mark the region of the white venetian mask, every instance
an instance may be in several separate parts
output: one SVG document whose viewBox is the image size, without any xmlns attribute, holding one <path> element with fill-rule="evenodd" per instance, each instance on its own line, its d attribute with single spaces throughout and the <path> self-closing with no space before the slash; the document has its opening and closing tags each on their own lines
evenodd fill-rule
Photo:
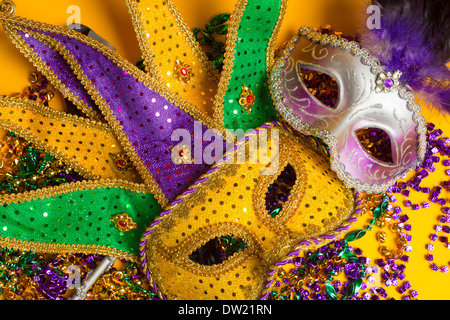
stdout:
<svg viewBox="0 0 450 320">
<path fill-rule="evenodd" d="M 323 34 L 306 27 L 302 27 L 295 38 L 284 47 L 272 71 L 270 80 L 273 99 L 277 110 L 292 127 L 302 133 L 316 136 L 324 140 L 330 149 L 331 166 L 348 187 L 367 192 L 383 192 L 399 178 L 417 165 L 423 159 L 426 145 L 425 138 L 426 131 L 424 118 L 420 114 L 421 108 L 415 104 L 413 94 L 398 82 L 402 72 L 387 73 L 377 60 L 370 56 L 368 51 L 360 48 L 359 44 L 336 36 Z M 334 79 L 337 90 L 335 104 L 321 102 L 308 88 L 301 75 L 306 69 L 322 73 Z M 357 134 L 364 130 L 377 139 L 384 148 L 388 147 L 389 157 L 377 157 Z"/>
</svg>

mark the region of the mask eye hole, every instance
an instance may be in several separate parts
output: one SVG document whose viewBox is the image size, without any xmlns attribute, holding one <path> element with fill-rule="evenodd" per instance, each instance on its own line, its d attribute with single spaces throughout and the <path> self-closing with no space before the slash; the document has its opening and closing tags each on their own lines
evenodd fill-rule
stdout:
<svg viewBox="0 0 450 320">
<path fill-rule="evenodd" d="M 228 235 L 217 237 L 212 239 L 196 250 L 189 255 L 189 259 L 192 261 L 202 265 L 209 266 L 220 264 L 226 261 L 236 253 L 244 250 L 247 246 L 247 242 L 246 242 L 239 238 L 237 238 L 232 235 Z"/>
<path fill-rule="evenodd" d="M 280 174 L 276 180 L 270 185 L 266 194 L 265 203 L 268 214 L 274 219 L 281 211 L 284 205 L 287 201 L 294 186 L 296 181 L 296 174 L 294 169 L 292 165 L 288 164 Z"/>
<path fill-rule="evenodd" d="M 357 136 L 361 144 L 366 150 L 370 155 L 379 160 L 386 163 L 393 163 L 391 141 L 389 135 L 384 131 L 380 129 L 376 128 L 364 128 L 366 129 L 361 129 L 356 132 L 356 136 Z"/>
<path fill-rule="evenodd" d="M 305 86 L 314 97 L 323 104 L 328 107 L 335 109 L 337 106 L 339 94 L 338 85 L 334 78 L 322 72 L 306 68 L 305 66 L 300 68 L 300 77 L 302 81 Z"/>
</svg>

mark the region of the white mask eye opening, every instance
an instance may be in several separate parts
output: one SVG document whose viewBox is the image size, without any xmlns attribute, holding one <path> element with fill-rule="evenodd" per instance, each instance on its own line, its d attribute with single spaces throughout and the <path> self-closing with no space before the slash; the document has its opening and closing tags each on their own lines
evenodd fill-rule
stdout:
<svg viewBox="0 0 450 320">
<path fill-rule="evenodd" d="M 300 82 L 315 100 L 323 106 L 334 110 L 337 108 L 339 101 L 340 95 L 339 90 L 339 86 L 337 82 L 333 77 L 317 67 L 305 65 L 299 63 L 297 66 L 298 77 Z"/>
<path fill-rule="evenodd" d="M 392 153 L 392 148 L 390 136 L 386 132 L 381 129 L 377 128 L 366 128 L 355 131 L 355 133 L 361 145 L 366 151 L 370 156 L 382 162 L 392 164 L 394 163 Z"/>
</svg>

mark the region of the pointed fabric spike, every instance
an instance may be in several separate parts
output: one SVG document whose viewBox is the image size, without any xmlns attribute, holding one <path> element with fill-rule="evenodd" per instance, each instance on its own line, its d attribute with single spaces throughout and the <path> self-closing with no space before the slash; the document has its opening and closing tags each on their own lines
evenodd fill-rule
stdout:
<svg viewBox="0 0 450 320">
<path fill-rule="evenodd" d="M 44 45 L 60 55 L 70 67 L 101 111 L 132 163 L 137 169 L 146 184 L 163 206 L 173 199 L 209 168 L 210 164 L 202 160 L 202 152 L 212 141 L 202 140 L 204 133 L 215 127 L 213 121 L 191 104 L 169 90 L 162 83 L 143 72 L 110 49 L 87 37 L 72 30 L 15 17 L 2 17 L 5 30 L 20 37 L 19 48 L 26 53 L 33 49 L 36 54 L 41 50 L 36 48 Z M 172 135 L 178 129 L 186 145 L 192 149 L 192 137 L 196 140 L 195 147 L 201 152 L 195 156 L 196 162 L 188 164 L 174 164 L 171 152 L 180 142 L 179 136 L 172 142 Z M 31 59 L 36 65 L 53 64 L 53 60 Z M 217 136 L 223 151 L 224 143 L 220 136 L 221 132 L 217 132 Z M 221 157 L 220 149 L 216 156 Z M 42 59 L 46 57 L 37 55 Z"/>
<path fill-rule="evenodd" d="M 145 186 L 116 180 L 100 180 L 96 181 L 71 183 L 56 187 L 45 188 L 20 194 L 1 196 L 2 212 L 4 218 L 0 230 L 0 246 L 16 250 L 34 251 L 42 253 L 77 253 L 105 255 L 136 261 L 139 255 L 139 243 L 142 233 L 162 210 L 154 196 L 145 192 Z M 113 221 L 116 214 L 125 217 L 121 223 Z M 126 223 L 133 224 L 133 229 L 120 229 Z"/>
<path fill-rule="evenodd" d="M 19 48 L 28 47 L 23 53 L 33 64 L 41 74 L 45 76 L 53 86 L 56 89 L 66 98 L 70 101 L 84 114 L 88 117 L 95 120 L 101 119 L 100 112 L 81 83 L 74 74 L 61 55 L 42 43 L 31 37 L 27 37 L 28 43 L 26 44 L 20 36 L 5 24 L 5 31 L 10 37 L 13 43 Z"/>
<path fill-rule="evenodd" d="M 110 128 L 104 124 L 57 111 L 26 99 L 7 97 L 0 97 L 0 128 L 11 131 L 61 160 L 87 179 L 122 179 L 128 181 L 137 182 L 141 181 L 138 173 L 133 168 L 123 172 L 114 162 L 112 154 L 123 154 L 124 150 Z"/>
<path fill-rule="evenodd" d="M 152 75 L 159 78 L 168 86 L 169 90 L 179 95 L 190 102 L 202 111 L 212 116 L 214 98 L 216 93 L 219 80 L 219 74 L 212 65 L 194 37 L 191 31 L 185 24 L 171 0 L 126 0 L 144 59 L 146 70 Z"/>
<path fill-rule="evenodd" d="M 254 1 L 240 0 L 231 16 L 227 37 L 224 67 L 219 85 L 219 91 L 216 97 L 215 110 L 215 118 L 229 129 L 241 129 L 245 130 L 257 127 L 266 122 L 276 120 L 276 115 L 271 98 L 267 82 L 268 71 L 273 63 L 275 41 L 285 12 L 287 0 Z"/>
</svg>

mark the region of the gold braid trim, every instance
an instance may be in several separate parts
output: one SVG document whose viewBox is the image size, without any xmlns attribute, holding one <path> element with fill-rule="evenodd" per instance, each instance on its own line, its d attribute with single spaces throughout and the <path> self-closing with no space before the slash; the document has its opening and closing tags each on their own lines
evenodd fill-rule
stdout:
<svg viewBox="0 0 450 320">
<path fill-rule="evenodd" d="M 228 31 L 225 44 L 226 50 L 224 54 L 224 62 L 222 71 L 215 100 L 214 119 L 224 127 L 224 112 L 223 108 L 224 102 L 224 97 L 227 89 L 230 83 L 231 76 L 234 63 L 234 57 L 236 53 L 236 44 L 239 25 L 245 8 L 248 3 L 248 0 L 238 0 L 238 1 L 230 17 Z"/>
<path fill-rule="evenodd" d="M 68 183 L 63 185 L 47 187 L 40 189 L 28 191 L 17 194 L 0 195 L 0 204 L 14 204 L 27 202 L 35 200 L 60 196 L 61 195 L 79 191 L 92 190 L 106 188 L 117 188 L 129 190 L 131 192 L 148 194 L 148 191 L 145 185 L 122 180 L 105 179 L 103 180 L 87 181 L 87 180 Z"/>
<path fill-rule="evenodd" d="M 287 9 L 287 5 L 289 0 L 281 0 L 280 10 L 277 22 L 270 39 L 269 42 L 267 50 L 266 67 L 267 65 L 267 73 L 270 74 L 270 70 L 271 70 L 275 62 L 276 40 L 277 42 L 279 32 Z M 266 80 L 269 81 L 269 79 Z"/>
<path fill-rule="evenodd" d="M 22 251 L 39 252 L 52 254 L 71 253 L 81 253 L 89 255 L 93 254 L 95 255 L 112 256 L 121 259 L 125 259 L 132 262 L 137 262 L 139 257 L 126 252 L 105 246 L 95 245 L 78 245 L 45 243 L 37 241 L 35 242 L 24 241 L 19 239 L 13 239 L 0 237 L 0 246 L 6 248 L 18 251 Z"/>
<path fill-rule="evenodd" d="M 150 76 L 156 78 L 159 82 L 163 82 L 162 77 L 156 63 L 154 54 L 151 49 L 146 43 L 145 28 L 142 23 L 140 18 L 140 12 L 137 7 L 135 0 L 125 0 L 132 22 L 137 38 L 139 45 L 143 58 L 146 71 L 148 72 Z"/>
</svg>

